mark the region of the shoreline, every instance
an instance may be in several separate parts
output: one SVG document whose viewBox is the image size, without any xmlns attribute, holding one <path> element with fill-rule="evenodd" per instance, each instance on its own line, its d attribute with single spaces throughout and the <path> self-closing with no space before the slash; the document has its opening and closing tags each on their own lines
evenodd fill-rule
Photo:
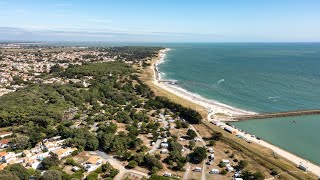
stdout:
<svg viewBox="0 0 320 180">
<path fill-rule="evenodd" d="M 227 120 L 231 117 L 247 115 L 257 115 L 257 113 L 243 110 L 235 108 L 213 100 L 209 100 L 204 98 L 199 95 L 196 95 L 185 90 L 175 85 L 170 84 L 165 82 L 161 82 L 160 76 L 160 72 L 157 66 L 164 61 L 166 54 L 170 49 L 167 48 L 163 50 L 160 50 L 157 58 L 152 62 L 151 66 L 153 74 L 152 84 L 181 98 L 194 103 L 205 108 L 207 110 L 208 116 L 207 118 L 209 122 L 213 120 L 218 121 L 223 121 Z M 302 163 L 304 165 L 308 167 L 308 170 L 318 176 L 320 176 L 320 166 L 317 165 L 292 153 L 282 149 L 265 141 L 256 139 L 252 137 L 248 134 L 246 135 L 242 132 L 238 133 L 242 135 L 249 140 L 251 140 L 257 144 L 272 150 L 272 151 L 290 161 L 298 166 Z M 224 114 L 228 116 L 215 116 L 213 119 L 212 116 L 216 114 Z"/>
<path fill-rule="evenodd" d="M 171 83 L 161 81 L 168 81 L 166 80 L 162 80 L 160 75 L 161 73 L 159 70 L 158 65 L 164 62 L 164 59 L 166 55 L 166 51 L 167 53 L 171 49 L 167 48 L 163 50 L 160 50 L 157 60 L 152 64 L 154 74 L 152 83 L 180 97 L 193 102 L 207 109 L 208 113 L 208 116 L 211 120 L 211 115 L 219 114 L 223 114 L 231 117 L 234 116 L 254 115 L 258 114 L 258 113 L 250 111 L 244 110 L 230 106 L 214 100 L 210 100 L 203 97 L 197 94 L 192 93 L 178 86 Z"/>
</svg>

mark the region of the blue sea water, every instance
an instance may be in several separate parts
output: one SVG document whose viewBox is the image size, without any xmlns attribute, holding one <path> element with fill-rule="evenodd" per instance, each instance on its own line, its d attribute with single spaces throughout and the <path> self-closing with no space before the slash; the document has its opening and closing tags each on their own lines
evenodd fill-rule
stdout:
<svg viewBox="0 0 320 180">
<path fill-rule="evenodd" d="M 204 44 L 196 43 L 194 44 L 179 44 L 168 46 L 172 49 L 167 54 L 165 62 L 159 65 L 160 71 L 164 73 L 162 79 L 172 79 L 177 80 L 178 85 L 191 92 L 196 93 L 208 99 L 213 99 L 232 106 L 256 112 L 271 112 L 304 109 L 318 109 L 320 104 L 320 44 L 314 43 L 223 43 Z"/>
<path fill-rule="evenodd" d="M 167 54 L 164 63 L 158 65 L 164 79 L 177 80 L 177 84 L 181 87 L 189 91 L 200 95 L 208 99 L 212 99 L 239 108 L 260 113 L 265 112 L 272 112 L 307 109 L 320 109 L 320 43 L 223 43 L 201 44 L 173 44 L 166 46 L 172 49 Z M 234 123 L 236 126 L 269 142 L 306 159 L 320 165 L 320 145 L 319 141 L 320 133 L 320 115 L 306 116 L 247 121 Z M 291 123 L 294 119 L 297 123 Z"/>
</svg>

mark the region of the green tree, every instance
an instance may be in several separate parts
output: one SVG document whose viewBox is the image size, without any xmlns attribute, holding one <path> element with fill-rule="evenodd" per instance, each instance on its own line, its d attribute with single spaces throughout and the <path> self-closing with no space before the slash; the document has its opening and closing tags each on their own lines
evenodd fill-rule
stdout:
<svg viewBox="0 0 320 180">
<path fill-rule="evenodd" d="M 188 129 L 187 134 L 189 137 L 193 139 L 193 138 L 197 137 L 197 135 L 195 131 L 191 129 Z"/>
<path fill-rule="evenodd" d="M 212 139 L 216 141 L 222 140 L 220 139 L 223 137 L 222 133 L 218 132 L 216 133 L 215 133 L 212 135 Z"/>
<path fill-rule="evenodd" d="M 248 164 L 248 162 L 244 160 L 240 160 L 237 166 L 236 165 L 236 169 L 241 170 L 243 170 Z"/>
<path fill-rule="evenodd" d="M 189 141 L 189 148 L 192 150 L 196 145 L 197 144 L 193 141 Z"/>
<path fill-rule="evenodd" d="M 31 139 L 27 136 L 21 135 L 17 137 L 12 140 L 12 143 L 15 144 L 17 149 L 24 149 L 28 147 L 29 145 L 29 139 Z"/>
<path fill-rule="evenodd" d="M 99 145 L 99 143 L 98 139 L 94 136 L 89 136 L 87 139 L 86 146 L 85 146 L 87 150 L 93 151 L 98 149 Z"/>
<path fill-rule="evenodd" d="M 191 155 L 193 162 L 197 164 L 201 163 L 205 158 L 206 160 L 207 155 L 206 150 L 204 147 L 196 147 L 195 149 L 194 147 L 193 153 Z"/>
<path fill-rule="evenodd" d="M 86 180 L 97 180 L 98 178 L 98 173 L 94 172 L 91 172 L 86 178 Z"/>
<path fill-rule="evenodd" d="M 44 169 L 48 169 L 54 166 L 58 166 L 60 162 L 58 158 L 56 157 L 58 156 L 51 156 L 46 158 L 42 161 L 42 165 Z"/>
<path fill-rule="evenodd" d="M 63 174 L 63 173 L 57 170 L 49 170 L 47 171 L 42 175 L 41 180 L 62 180 Z"/>
<path fill-rule="evenodd" d="M 133 160 L 131 160 L 130 162 L 129 160 L 128 166 L 127 164 L 128 168 L 130 168 L 131 169 L 136 167 L 137 166 L 137 162 Z"/>
<path fill-rule="evenodd" d="M 18 176 L 7 170 L 4 170 L 0 171 L 0 179 L 3 180 L 20 180 L 20 178 Z"/>
<path fill-rule="evenodd" d="M 11 172 L 17 176 L 18 176 L 20 180 L 29 180 L 31 174 L 30 173 L 25 167 L 20 164 L 13 164 L 11 165 L 10 165 L 6 167 L 5 166 L 5 170 L 7 170 Z"/>
<path fill-rule="evenodd" d="M 63 69 L 59 64 L 58 64 L 53 65 L 50 69 L 50 73 L 58 73 L 64 70 Z"/>
</svg>

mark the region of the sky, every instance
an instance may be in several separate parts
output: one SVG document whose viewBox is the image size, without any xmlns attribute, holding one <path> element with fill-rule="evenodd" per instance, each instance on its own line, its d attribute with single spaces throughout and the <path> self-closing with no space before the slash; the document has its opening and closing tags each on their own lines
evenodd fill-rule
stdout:
<svg viewBox="0 0 320 180">
<path fill-rule="evenodd" d="M 95 41 L 118 42 L 320 42 L 320 0 L 314 0 L 89 0 L 0 0 L 0 40 L 43 41 Z"/>
</svg>

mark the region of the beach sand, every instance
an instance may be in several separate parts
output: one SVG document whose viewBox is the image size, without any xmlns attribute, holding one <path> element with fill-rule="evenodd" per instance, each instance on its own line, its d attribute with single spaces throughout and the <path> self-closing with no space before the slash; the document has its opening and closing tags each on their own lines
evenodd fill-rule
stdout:
<svg viewBox="0 0 320 180">
<path fill-rule="evenodd" d="M 160 73 L 158 69 L 157 65 L 163 62 L 165 58 L 166 54 L 170 49 L 166 48 L 167 49 L 160 50 L 158 58 L 154 59 L 150 67 L 153 73 L 153 78 L 151 81 L 153 85 L 166 91 L 170 93 L 167 94 L 173 94 L 187 101 L 189 101 L 192 103 L 187 103 L 190 108 L 190 104 L 197 107 L 193 109 L 199 110 L 204 117 L 204 109 L 206 112 L 208 121 L 216 120 L 220 121 L 227 120 L 231 117 L 236 116 L 256 114 L 255 112 L 247 111 L 235 108 L 221 103 L 213 100 L 208 100 L 198 95 L 190 93 L 183 89 L 177 86 L 167 82 L 162 82 L 160 78 Z M 306 166 L 307 166 L 309 171 L 320 177 L 320 166 L 314 164 L 310 162 L 291 153 L 269 143 L 262 140 L 259 140 L 250 136 L 240 132 L 240 134 L 244 136 L 248 139 L 260 145 L 270 149 L 275 153 L 279 155 L 292 162 L 298 166 L 301 163 Z M 203 108 L 198 107 L 192 104 L 194 104 L 199 106 Z M 181 99 L 179 102 L 177 103 L 181 103 Z M 223 116 L 220 115 L 223 114 Z"/>
</svg>

